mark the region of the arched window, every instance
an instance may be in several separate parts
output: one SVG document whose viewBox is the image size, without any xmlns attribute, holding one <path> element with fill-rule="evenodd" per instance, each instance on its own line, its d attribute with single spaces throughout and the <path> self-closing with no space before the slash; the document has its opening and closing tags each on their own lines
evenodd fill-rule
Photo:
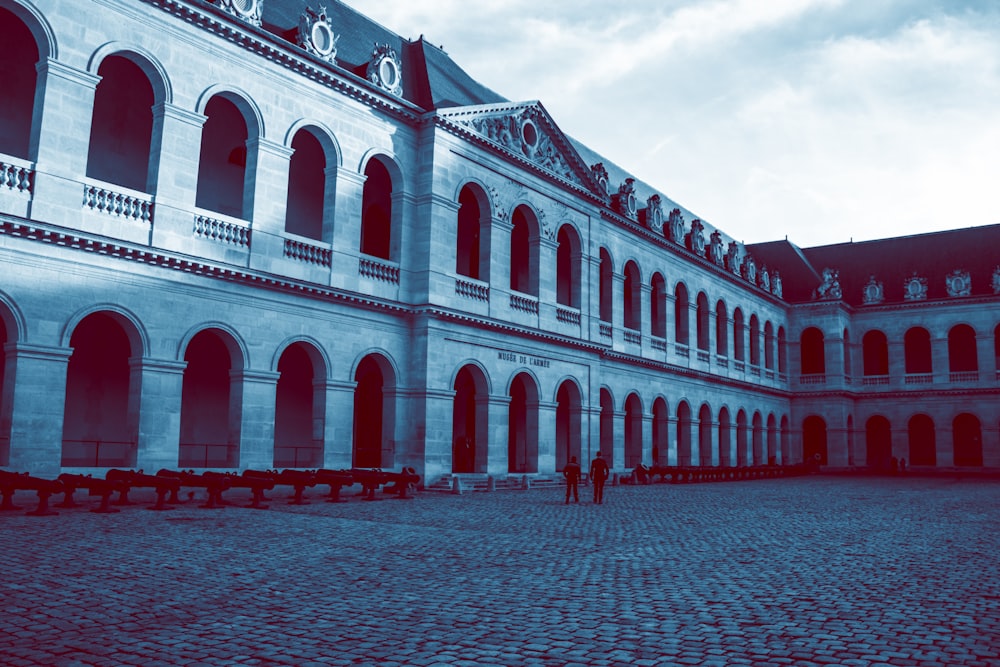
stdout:
<svg viewBox="0 0 1000 667">
<path fill-rule="evenodd" d="M 511 290 L 538 297 L 538 245 L 539 241 L 536 221 L 534 215 L 527 206 L 521 205 L 516 208 L 512 216 L 511 246 L 510 259 L 510 284 Z"/>
<path fill-rule="evenodd" d="M 733 316 L 733 339 L 734 345 L 733 347 L 734 359 L 738 361 L 745 361 L 745 329 L 744 318 L 741 308 L 735 308 Z"/>
<path fill-rule="evenodd" d="M 239 410 L 241 401 L 240 392 L 233 390 L 234 377 L 231 372 L 239 369 L 231 349 L 233 342 L 228 333 L 218 330 L 203 330 L 193 337 L 186 347 L 184 357 L 186 364 L 183 374 L 178 465 L 184 468 L 215 467 L 229 467 L 239 465 L 239 420 L 230 418 Z"/>
<path fill-rule="evenodd" d="M 709 348 L 709 331 L 710 323 L 708 299 L 704 292 L 699 292 L 696 303 L 697 312 L 696 333 L 697 349 L 708 352 Z"/>
<path fill-rule="evenodd" d="M 862 340 L 863 354 L 863 376 L 885 376 L 889 375 L 888 358 L 888 343 L 884 332 L 873 330 L 865 333 Z"/>
<path fill-rule="evenodd" d="M 326 173 L 327 161 L 323 146 L 311 130 L 303 128 L 297 131 L 293 138 L 291 146 L 293 150 L 289 165 L 288 193 L 286 207 L 285 232 L 316 240 L 324 240 L 324 229 L 326 197 L 328 178 L 334 178 Z"/>
<path fill-rule="evenodd" d="M 675 341 L 680 344 L 687 345 L 689 342 L 689 310 L 687 289 L 683 283 L 677 283 L 675 290 Z"/>
<path fill-rule="evenodd" d="M 489 252 L 484 252 L 484 245 L 487 245 L 490 224 L 488 207 L 485 203 L 485 196 L 478 186 L 465 185 L 459 193 L 459 210 L 457 216 L 456 273 L 477 280 L 488 280 Z"/>
<path fill-rule="evenodd" d="M 0 110 L 0 153 L 30 160 L 29 143 L 32 132 L 33 115 L 37 76 L 36 65 L 39 59 L 39 49 L 32 33 L 20 19 L 7 9 L 0 7 L 0 44 L 4 44 L 3 66 L 0 66 Z"/>
<path fill-rule="evenodd" d="M 810 327 L 802 332 L 800 340 L 801 371 L 802 375 L 825 374 L 825 342 L 823 333 L 818 328 Z"/>
<path fill-rule="evenodd" d="M 777 337 L 777 363 L 779 373 L 787 373 L 787 342 L 784 327 L 779 327 Z"/>
<path fill-rule="evenodd" d="M 209 100 L 204 112 L 207 117 L 202 132 L 196 203 L 198 207 L 243 219 L 250 219 L 251 212 L 245 204 L 244 194 L 248 185 L 247 158 L 248 127 L 244 115 L 232 100 L 217 94 Z"/>
<path fill-rule="evenodd" d="M 624 283 L 623 322 L 625 328 L 638 331 L 641 327 L 641 277 L 638 267 L 634 261 L 628 261 L 624 268 Z"/>
<path fill-rule="evenodd" d="M 666 285 L 663 276 L 659 273 L 655 273 L 652 278 L 651 285 L 651 302 L 650 306 L 651 314 L 651 335 L 655 337 L 662 338 L 666 338 Z"/>
<path fill-rule="evenodd" d="M 376 157 L 370 160 L 366 166 L 362 202 L 362 216 L 360 250 L 363 254 L 390 261 L 394 260 L 393 207 L 393 182 L 390 172 L 382 160 Z"/>
<path fill-rule="evenodd" d="M 601 248 L 600 253 L 600 321 L 610 323 L 613 321 L 613 264 L 609 253 L 605 248 Z"/>
<path fill-rule="evenodd" d="M 579 461 L 583 461 L 583 456 L 581 434 L 582 430 L 581 393 L 577 384 L 571 380 L 564 380 L 557 391 L 556 422 L 556 470 L 563 470 L 573 456 Z M 486 450 L 484 445 L 483 454 L 483 463 L 480 467 L 480 471 L 485 471 Z M 482 407 L 484 416 L 488 413 L 485 403 Z"/>
<path fill-rule="evenodd" d="M 765 368 L 772 370 L 774 369 L 774 334 L 772 322 L 766 321 L 764 329 L 764 356 Z"/>
<path fill-rule="evenodd" d="M 750 364 L 756 366 L 760 366 L 760 331 L 759 320 L 756 314 L 753 314 L 750 319 L 749 328 Z"/>
<path fill-rule="evenodd" d="M 458 373 L 453 386 L 455 392 L 452 414 L 452 471 L 458 473 L 468 473 L 486 471 L 489 435 L 488 406 L 482 398 L 488 394 L 488 386 L 486 377 L 480 368 L 472 364 L 464 366 Z M 564 424 L 563 404 L 559 403 L 557 410 L 557 436 L 561 434 L 561 427 L 568 424 Z M 562 390 L 558 396 L 562 399 Z"/>
<path fill-rule="evenodd" d="M 904 341 L 905 374 L 932 374 L 932 363 L 931 340 L 929 331 L 921 327 L 913 327 L 905 332 Z"/>
<path fill-rule="evenodd" d="M 727 357 L 729 352 L 728 345 L 729 336 L 728 333 L 728 317 L 725 303 L 720 299 L 716 305 L 716 354 L 722 357 Z"/>
<path fill-rule="evenodd" d="M 571 225 L 565 224 L 560 229 L 557 236 L 557 303 L 573 308 L 580 308 L 580 260 L 581 256 L 580 241 L 576 231 Z"/>
<path fill-rule="evenodd" d="M 948 341 L 949 363 L 949 369 L 951 373 L 969 373 L 978 371 L 978 365 L 975 330 L 971 326 L 964 324 L 958 324 L 949 331 Z"/>
</svg>

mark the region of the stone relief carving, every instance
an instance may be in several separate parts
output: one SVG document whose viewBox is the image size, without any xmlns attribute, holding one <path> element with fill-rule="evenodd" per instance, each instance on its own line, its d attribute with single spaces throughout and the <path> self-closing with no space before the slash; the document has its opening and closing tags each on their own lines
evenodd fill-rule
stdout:
<svg viewBox="0 0 1000 667">
<path fill-rule="evenodd" d="M 755 286 L 757 283 L 757 271 L 756 262 L 752 255 L 747 254 L 743 260 L 742 271 L 742 277 Z"/>
<path fill-rule="evenodd" d="M 297 40 L 298 45 L 308 52 L 328 62 L 334 62 L 337 52 L 337 44 L 339 37 L 334 32 L 326 12 L 326 8 L 321 6 L 317 12 L 307 6 L 300 16 Z"/>
<path fill-rule="evenodd" d="M 624 216 L 633 220 L 637 219 L 637 204 L 635 194 L 634 178 L 626 178 L 624 182 L 620 185 L 617 193 L 612 196 L 612 206 L 615 211 Z"/>
<path fill-rule="evenodd" d="M 742 275 L 742 265 L 739 244 L 732 240 L 727 247 L 725 259 L 725 265 L 727 270 L 736 275 Z"/>
<path fill-rule="evenodd" d="M 555 240 L 557 232 L 553 224 L 549 220 L 545 211 L 539 208 L 537 215 L 540 229 L 542 236 L 550 240 Z"/>
<path fill-rule="evenodd" d="M 772 279 L 772 294 L 780 298 L 784 297 L 783 296 L 783 289 L 781 276 L 779 271 L 775 269 Z"/>
<path fill-rule="evenodd" d="M 912 276 L 904 281 L 904 300 L 924 300 L 927 296 L 927 282 L 926 278 L 918 276 L 915 271 Z"/>
<path fill-rule="evenodd" d="M 953 297 L 969 296 L 971 293 L 971 280 L 969 272 L 956 269 L 946 277 L 946 285 L 948 296 Z"/>
<path fill-rule="evenodd" d="M 876 280 L 875 275 L 871 275 L 867 283 L 863 289 L 863 303 L 867 305 L 881 304 L 884 300 L 884 291 L 883 282 Z"/>
<path fill-rule="evenodd" d="M 685 227 L 683 215 L 677 207 L 670 212 L 668 219 L 667 228 L 669 232 L 669 240 L 683 246 L 685 234 Z"/>
<path fill-rule="evenodd" d="M 813 298 L 821 300 L 838 300 L 842 298 L 842 291 L 839 282 L 839 270 L 830 268 L 824 268 L 822 275 L 822 282 L 818 288 L 813 292 Z"/>
<path fill-rule="evenodd" d="M 770 292 L 771 288 L 771 281 L 769 269 L 766 265 L 762 265 L 758 273 L 758 286 L 764 290 Z"/>
<path fill-rule="evenodd" d="M 705 249 L 704 228 L 703 223 L 698 219 L 694 219 L 691 224 L 691 228 L 689 233 L 687 246 L 693 253 L 700 257 L 705 257 Z"/>
<path fill-rule="evenodd" d="M 261 27 L 261 20 L 263 0 L 217 0 L 217 4 L 226 12 L 246 22 L 258 27 Z"/>
<path fill-rule="evenodd" d="M 992 277 L 991 284 L 994 294 L 1000 294 L 1000 264 L 994 270 Z"/>
<path fill-rule="evenodd" d="M 709 257 L 712 262 L 721 267 L 724 267 L 724 255 L 723 242 L 721 234 L 718 230 L 714 230 L 710 236 L 709 251 Z"/>
<path fill-rule="evenodd" d="M 542 129 L 542 115 L 537 109 L 531 108 L 515 114 L 471 119 L 471 124 L 476 130 L 494 142 L 511 151 L 523 156 L 547 170 L 572 182 L 580 183 L 569 164 L 561 154 L 549 134 Z"/>
<path fill-rule="evenodd" d="M 505 181 L 504 185 L 499 188 L 495 186 L 489 186 L 489 192 L 494 208 L 494 215 L 503 222 L 509 222 L 513 211 L 513 202 L 525 197 L 528 192 L 527 188 L 522 185 L 512 181 Z"/>
<path fill-rule="evenodd" d="M 398 96 L 402 94 L 402 67 L 400 59 L 393 48 L 387 44 L 375 43 L 366 70 L 366 78 L 371 82 L 390 93 Z"/>
<path fill-rule="evenodd" d="M 662 234 L 664 225 L 662 201 L 658 194 L 654 194 L 647 199 L 647 203 L 645 211 L 645 223 L 651 230 L 658 234 Z"/>
</svg>

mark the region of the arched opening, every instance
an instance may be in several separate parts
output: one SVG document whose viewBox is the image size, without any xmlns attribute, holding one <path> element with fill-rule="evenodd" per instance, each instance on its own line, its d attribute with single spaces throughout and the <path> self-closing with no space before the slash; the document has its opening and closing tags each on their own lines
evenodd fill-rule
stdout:
<svg viewBox="0 0 1000 667">
<path fill-rule="evenodd" d="M 602 388 L 600 394 L 600 450 L 603 454 L 609 466 L 614 467 L 613 461 L 614 443 L 614 408 L 613 397 L 607 389 Z"/>
<path fill-rule="evenodd" d="M 759 319 L 756 314 L 752 314 L 749 323 L 749 361 L 752 366 L 760 366 L 760 330 Z"/>
<path fill-rule="evenodd" d="M 853 418 L 852 414 L 847 416 L 847 440 L 848 448 L 847 446 L 848 466 L 855 466 L 855 432 Z"/>
<path fill-rule="evenodd" d="M 669 447 L 668 436 L 669 426 L 668 407 L 666 402 L 661 396 L 653 402 L 652 443 L 652 463 L 655 465 L 667 465 L 669 458 Z"/>
<path fill-rule="evenodd" d="M 324 240 L 324 224 L 328 181 L 333 186 L 336 177 L 327 174 L 327 159 L 322 145 L 311 129 L 304 128 L 297 131 L 293 138 L 291 146 L 293 150 L 289 165 L 288 191 L 286 203 L 285 232 L 320 241 Z"/>
<path fill-rule="evenodd" d="M 477 366 L 466 365 L 458 372 L 453 387 L 455 394 L 453 401 L 452 438 L 453 445 L 452 458 L 452 471 L 456 473 L 469 473 L 486 471 L 489 434 L 488 421 L 488 392 L 485 375 Z"/>
<path fill-rule="evenodd" d="M 813 415 L 805 419 L 803 423 L 803 458 L 805 462 L 820 465 L 827 465 L 828 460 L 827 443 L 827 426 L 825 420 L 818 416 Z"/>
<path fill-rule="evenodd" d="M 624 328 L 637 331 L 641 328 L 641 279 L 638 267 L 633 261 L 628 261 L 624 268 L 624 283 L 623 318 Z"/>
<path fill-rule="evenodd" d="M 394 465 L 393 437 L 395 421 L 394 398 L 395 379 L 390 365 L 380 355 L 367 355 L 359 364 L 355 373 L 354 410 L 354 426 L 352 456 L 353 466 L 360 468 L 375 468 L 390 467 Z"/>
<path fill-rule="evenodd" d="M 642 463 L 642 407 L 640 398 L 633 392 L 627 398 L 625 404 L 625 468 L 633 468 Z"/>
<path fill-rule="evenodd" d="M 601 248 L 600 253 L 600 301 L 599 305 L 600 313 L 600 321 L 610 323 L 613 321 L 613 266 L 611 258 L 608 252 L 605 248 Z"/>
<path fill-rule="evenodd" d="M 728 327 L 728 316 L 725 303 L 720 299 L 716 305 L 716 352 L 719 357 L 727 357 L 729 353 L 728 340 L 729 340 Z"/>
<path fill-rule="evenodd" d="M 579 238 L 574 228 L 568 224 L 560 227 L 557 237 L 557 303 L 576 309 L 580 309 L 580 262 L 581 254 Z"/>
<path fill-rule="evenodd" d="M 740 308 L 735 308 L 733 316 L 733 348 L 734 360 L 744 362 L 746 358 L 745 355 L 745 332 L 744 317 Z"/>
<path fill-rule="evenodd" d="M 489 259 L 488 244 L 490 224 L 489 207 L 485 199 L 485 195 L 478 186 L 467 184 L 460 190 L 457 218 L 456 273 L 477 280 L 487 281 L 489 274 Z"/>
<path fill-rule="evenodd" d="M 766 457 L 764 435 L 764 429 L 762 417 L 759 412 L 755 412 L 752 421 L 752 465 L 761 465 L 766 462 Z"/>
<path fill-rule="evenodd" d="M 783 374 L 787 373 L 787 345 L 785 329 L 783 327 L 779 327 L 777 337 L 777 358 L 778 372 Z"/>
<path fill-rule="evenodd" d="M 767 429 L 766 438 L 766 444 L 767 448 L 766 453 L 766 463 L 769 465 L 777 465 L 778 441 L 778 435 L 775 416 L 772 414 L 768 416 L 766 424 Z"/>
<path fill-rule="evenodd" d="M 890 468 L 892 456 L 891 427 L 889 420 L 882 415 L 876 415 L 869 418 L 866 423 L 866 465 L 871 468 L 886 470 Z"/>
<path fill-rule="evenodd" d="M 512 215 L 511 247 L 510 258 L 510 284 L 511 290 L 538 297 L 538 259 L 539 241 L 538 226 L 534 215 L 526 205 L 516 207 Z"/>
<path fill-rule="evenodd" d="M 877 330 L 873 330 L 865 333 L 862 339 L 863 357 L 863 376 L 888 376 L 888 345 L 887 338 L 883 332 Z"/>
<path fill-rule="evenodd" d="M 538 471 L 538 390 L 533 379 L 527 373 L 520 373 L 512 381 L 510 391 L 508 434 L 508 460 L 509 472 L 524 473 L 533 473 Z"/>
<path fill-rule="evenodd" d="M 234 366 L 229 335 L 219 330 L 207 329 L 196 334 L 187 345 L 184 356 L 187 365 L 183 374 L 179 453 L 178 464 L 182 468 L 231 467 L 239 465 L 239 392 L 232 392 Z"/>
<path fill-rule="evenodd" d="M 697 348 L 702 351 L 709 352 L 709 331 L 710 323 L 708 299 L 704 292 L 699 292 L 696 301 L 696 332 Z"/>
<path fill-rule="evenodd" d="M 908 433 L 910 465 L 921 466 L 936 466 L 936 444 L 935 427 L 933 419 L 925 414 L 916 414 L 910 418 L 908 425 Z"/>
<path fill-rule="evenodd" d="M 655 273 L 652 278 L 651 283 L 651 301 L 650 305 L 651 333 L 652 337 L 662 338 L 666 338 L 666 301 L 667 297 L 665 280 L 661 273 Z"/>
<path fill-rule="evenodd" d="M 932 363 L 931 340 L 929 331 L 921 327 L 913 327 L 905 332 L 904 341 L 905 374 L 932 374 Z"/>
<path fill-rule="evenodd" d="M 154 91 L 147 76 L 139 66 L 127 58 L 119 55 L 112 55 L 103 60 L 97 72 L 101 78 L 95 92 L 87 166 L 87 177 L 145 192 L 149 184 L 150 151 L 153 122 Z"/>
<path fill-rule="evenodd" d="M 382 159 L 375 157 L 368 161 L 364 171 L 365 179 L 362 198 L 362 212 L 360 253 L 385 260 L 394 260 L 393 251 L 393 199 L 394 191 L 392 178 L 388 169 Z"/>
<path fill-rule="evenodd" d="M 294 343 L 284 350 L 278 362 L 279 377 L 276 389 L 273 465 L 277 468 L 296 468 L 321 467 L 323 458 L 323 446 L 325 391 L 322 383 L 316 383 L 316 371 L 310 352 L 315 350 L 304 343 Z"/>
<path fill-rule="evenodd" d="M 7 355 L 5 347 L 8 342 L 7 327 L 4 320 L 5 312 L 0 312 L 0 465 L 9 465 L 10 435 L 12 424 L 12 414 L 13 402 L 11 377 L 6 373 Z M 2 13 L 0 13 L 0 20 L 4 19 Z"/>
<path fill-rule="evenodd" d="M 788 465 L 793 463 L 791 451 L 791 443 L 789 429 L 789 417 L 783 416 L 780 423 L 780 441 L 781 465 Z"/>
<path fill-rule="evenodd" d="M 745 411 L 741 409 L 737 415 L 737 439 L 736 466 L 746 466 L 748 459 L 749 437 L 748 420 Z"/>
<path fill-rule="evenodd" d="M 846 327 L 843 331 L 842 341 L 843 359 L 843 373 L 845 377 L 852 377 L 852 357 L 849 330 Z"/>
<path fill-rule="evenodd" d="M 961 413 L 953 420 L 953 431 L 954 465 L 958 467 L 982 467 L 983 461 L 982 434 L 980 420 L 975 416 L 968 413 Z"/>
<path fill-rule="evenodd" d="M 774 337 L 773 326 L 771 322 L 767 321 L 764 328 L 764 364 L 766 369 L 770 370 L 774 370 Z"/>
<path fill-rule="evenodd" d="M 978 362 L 976 344 L 976 332 L 970 325 L 960 324 L 950 329 L 948 337 L 949 369 L 951 373 L 970 373 L 978 371 Z"/>
<path fill-rule="evenodd" d="M 83 319 L 74 330 L 70 342 L 73 352 L 69 362 L 66 386 L 61 466 L 70 467 L 134 466 L 136 459 L 138 418 L 130 419 L 130 409 L 138 411 L 138 387 L 132 388 L 129 364 L 131 349 L 129 338 L 119 322 L 107 313 L 94 313 Z"/>
<path fill-rule="evenodd" d="M 245 204 L 245 195 L 248 177 L 247 170 L 248 130 L 245 118 L 234 102 L 219 94 L 210 99 L 205 108 L 206 119 L 202 132 L 196 201 L 198 207 L 242 219 L 250 219 L 251 212 Z"/>
<path fill-rule="evenodd" d="M 804 375 L 825 374 L 825 345 L 824 334 L 818 328 L 810 327 L 802 331 L 800 342 L 801 372 Z"/>
<path fill-rule="evenodd" d="M 27 160 L 32 158 L 29 154 L 34 112 L 37 76 L 36 66 L 39 60 L 39 48 L 30 30 L 20 19 L 7 9 L 0 7 L 0 44 L 4 45 L 3 66 L 0 66 L 0 89 L 3 93 L 0 97 L 0 153 Z"/>
<path fill-rule="evenodd" d="M 732 454 L 732 428 L 730 414 L 727 408 L 723 407 L 719 413 L 718 433 L 719 451 L 719 465 L 723 467 L 729 467 L 733 465 Z"/>
<path fill-rule="evenodd" d="M 712 438 L 713 430 L 713 426 L 711 409 L 707 404 L 703 404 L 699 411 L 698 444 L 698 465 L 705 466 L 714 466 L 718 458 L 714 451 Z"/>
<path fill-rule="evenodd" d="M 688 466 L 695 465 L 692 459 L 691 442 L 692 434 L 691 413 L 691 409 L 686 401 L 682 401 L 678 406 L 676 427 L 677 431 L 677 435 L 676 439 L 677 443 L 678 463 L 679 466 Z"/>
<path fill-rule="evenodd" d="M 675 340 L 678 344 L 687 345 L 689 342 L 689 314 L 688 295 L 686 287 L 683 283 L 678 283 L 675 288 L 675 314 L 674 318 L 675 322 Z"/>
<path fill-rule="evenodd" d="M 577 457 L 578 462 L 582 462 L 582 437 L 581 424 L 582 412 L 581 408 L 582 400 L 579 388 L 573 381 L 565 380 L 559 387 L 557 392 L 556 421 L 556 470 L 563 470 L 572 457 Z"/>
</svg>

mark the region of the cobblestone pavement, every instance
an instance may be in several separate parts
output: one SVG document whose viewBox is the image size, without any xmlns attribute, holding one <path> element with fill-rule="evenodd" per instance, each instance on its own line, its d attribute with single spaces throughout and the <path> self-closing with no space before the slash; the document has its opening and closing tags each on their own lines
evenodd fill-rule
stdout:
<svg viewBox="0 0 1000 667">
<path fill-rule="evenodd" d="M 315 491 L 310 505 L 292 506 L 276 491 L 267 512 L 233 506 L 209 511 L 188 503 L 171 512 L 147 512 L 141 503 L 110 515 L 63 509 L 57 517 L 29 517 L 20 512 L 0 513 L 0 664 L 75 667 L 79 665 L 421 665 L 1000 665 L 1000 482 L 975 480 L 813 477 L 680 486 L 609 487 L 604 504 L 563 505 L 560 489 L 441 495 L 422 493 L 416 499 L 326 504 Z M 34 495 L 18 493 L 19 504 L 33 507 Z M 229 491 L 228 500 L 242 500 L 246 491 Z"/>
</svg>

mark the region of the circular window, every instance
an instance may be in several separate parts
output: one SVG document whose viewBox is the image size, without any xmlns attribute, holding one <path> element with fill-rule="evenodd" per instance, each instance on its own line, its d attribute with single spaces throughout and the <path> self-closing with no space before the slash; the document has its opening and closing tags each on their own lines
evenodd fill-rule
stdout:
<svg viewBox="0 0 1000 667">
<path fill-rule="evenodd" d="M 255 13 L 255 11 L 257 4 L 257 0 L 231 0 L 232 5 L 236 12 L 245 17 L 250 16 Z"/>
<path fill-rule="evenodd" d="M 521 129 L 522 139 L 526 145 L 533 147 L 538 143 L 538 135 L 537 130 L 533 122 L 526 120 L 522 125 Z"/>
<path fill-rule="evenodd" d="M 312 44 L 318 54 L 325 56 L 330 54 L 333 50 L 334 46 L 334 38 L 331 30 L 327 23 L 317 22 L 312 25 L 311 36 Z"/>
<path fill-rule="evenodd" d="M 385 88 L 391 90 L 397 87 L 399 78 L 398 70 L 394 61 L 388 57 L 384 57 L 379 64 L 378 68 L 378 72 L 381 84 Z"/>
</svg>

